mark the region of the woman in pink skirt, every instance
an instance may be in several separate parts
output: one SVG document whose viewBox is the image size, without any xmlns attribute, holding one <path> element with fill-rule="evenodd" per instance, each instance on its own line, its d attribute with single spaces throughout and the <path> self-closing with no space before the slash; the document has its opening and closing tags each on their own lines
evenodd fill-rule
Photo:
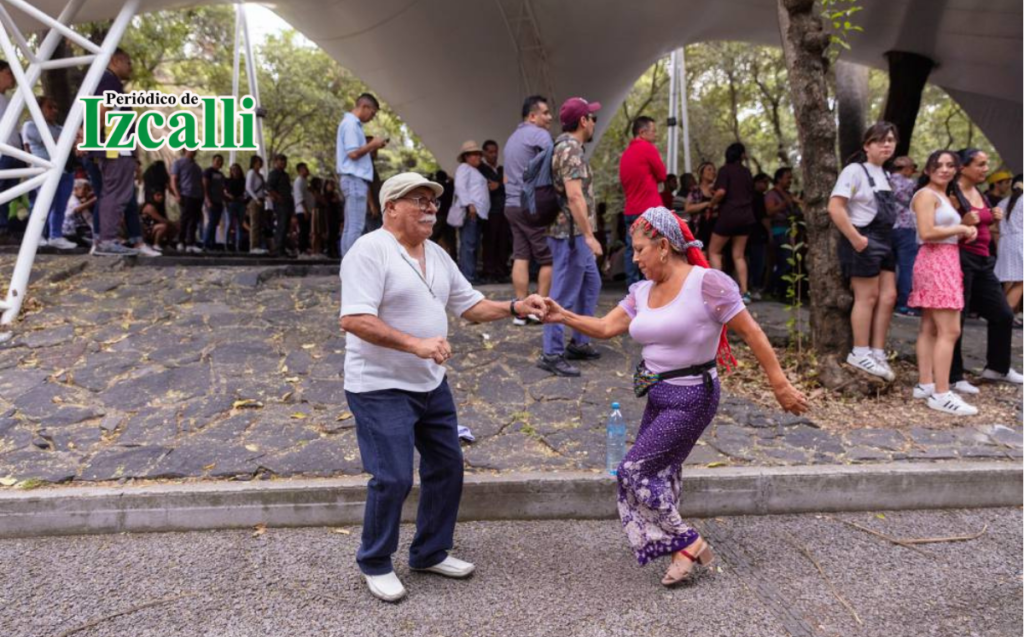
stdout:
<svg viewBox="0 0 1024 637">
<path fill-rule="evenodd" d="M 960 167 L 959 157 L 951 151 L 936 151 L 927 159 L 922 180 L 928 183 L 918 190 L 910 204 L 917 220 L 919 251 L 914 265 L 912 288 L 908 304 L 923 311 L 916 349 L 919 369 L 919 382 L 913 391 L 914 398 L 927 400 L 928 407 L 945 413 L 968 416 L 978 414 L 978 409 L 965 402 L 949 388 L 949 375 L 954 347 L 960 333 L 960 313 L 964 306 L 963 275 L 960 267 L 958 242 L 963 238 L 971 242 L 977 235 L 977 229 L 963 224 L 947 193 Z"/>
</svg>

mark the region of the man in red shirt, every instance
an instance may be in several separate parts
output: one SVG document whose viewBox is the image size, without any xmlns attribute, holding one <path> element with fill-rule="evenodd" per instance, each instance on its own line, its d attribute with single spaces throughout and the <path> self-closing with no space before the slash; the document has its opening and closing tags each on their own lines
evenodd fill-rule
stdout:
<svg viewBox="0 0 1024 637">
<path fill-rule="evenodd" d="M 627 231 L 626 236 L 625 268 L 628 286 L 642 279 L 639 270 L 633 262 L 632 240 L 628 230 L 632 223 L 649 208 L 662 206 L 662 199 L 657 185 L 667 180 L 666 168 L 654 143 L 657 136 L 657 125 L 651 117 L 642 116 L 635 119 L 632 126 L 633 138 L 620 159 L 620 180 L 625 197 L 625 207 L 624 214 Z"/>
</svg>

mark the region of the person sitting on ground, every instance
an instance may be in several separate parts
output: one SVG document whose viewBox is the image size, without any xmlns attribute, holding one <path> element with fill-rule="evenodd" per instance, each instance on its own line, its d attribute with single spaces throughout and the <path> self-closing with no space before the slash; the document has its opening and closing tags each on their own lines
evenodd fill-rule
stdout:
<svg viewBox="0 0 1024 637">
<path fill-rule="evenodd" d="M 954 346 L 960 334 L 960 313 L 964 306 L 963 277 L 959 270 L 960 258 L 958 244 L 961 239 L 972 241 L 977 237 L 977 228 L 963 224 L 947 193 L 960 168 L 960 158 L 951 151 L 937 151 L 928 158 L 921 181 L 926 183 L 912 198 L 911 207 L 915 214 L 917 231 L 921 245 L 914 263 L 912 290 L 908 298 L 909 306 L 923 310 L 916 348 L 920 381 L 913 391 L 914 398 L 926 399 L 928 408 L 949 414 L 970 416 L 978 414 L 978 409 L 966 403 L 950 389 L 949 378 Z"/>
<path fill-rule="evenodd" d="M 164 244 L 177 234 L 177 226 L 166 217 L 164 191 L 154 190 L 142 207 L 141 214 L 145 241 L 154 249 L 161 251 Z"/>
<path fill-rule="evenodd" d="M 73 186 L 73 192 L 67 201 L 62 228 L 62 237 L 74 243 L 79 247 L 88 247 L 93 243 L 92 222 L 93 209 L 97 202 L 97 198 L 93 192 L 88 179 L 75 179 Z"/>
</svg>

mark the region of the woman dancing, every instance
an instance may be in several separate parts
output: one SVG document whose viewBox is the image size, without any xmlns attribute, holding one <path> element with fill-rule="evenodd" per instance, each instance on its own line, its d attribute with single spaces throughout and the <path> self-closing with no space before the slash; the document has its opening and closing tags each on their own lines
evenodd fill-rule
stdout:
<svg viewBox="0 0 1024 637">
<path fill-rule="evenodd" d="M 643 345 L 643 358 L 634 377 L 634 388 L 638 396 L 650 394 L 636 441 L 618 469 L 620 517 L 633 552 L 641 565 L 662 556 L 672 555 L 672 561 L 662 581 L 667 587 L 689 579 L 696 562 L 708 566 L 714 558 L 709 544 L 683 521 L 678 510 L 682 464 L 716 413 L 720 392 L 715 359 L 727 365 L 734 362 L 722 326 L 728 325 L 745 340 L 767 374 L 777 399 L 785 410 L 800 414 L 807 409 L 807 399 L 788 382 L 764 333 L 744 307 L 736 282 L 720 271 L 710 270 L 686 223 L 662 207 L 649 209 L 631 226 L 635 261 L 647 279 L 632 285 L 626 298 L 602 319 L 571 313 L 549 299 L 545 322 L 559 322 L 595 338 L 608 339 L 627 332 Z"/>
</svg>

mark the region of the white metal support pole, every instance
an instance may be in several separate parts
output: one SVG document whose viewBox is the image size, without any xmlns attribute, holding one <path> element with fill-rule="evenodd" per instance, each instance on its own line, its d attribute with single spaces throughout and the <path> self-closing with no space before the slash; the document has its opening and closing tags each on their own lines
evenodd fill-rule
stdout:
<svg viewBox="0 0 1024 637">
<path fill-rule="evenodd" d="M 7 140 L 16 125 L 24 107 L 26 94 L 30 94 L 41 73 L 44 68 L 42 64 L 38 63 L 29 66 L 26 76 L 29 85 L 24 88 L 19 85 L 0 123 L 0 140 Z M 63 36 L 57 29 L 52 28 L 41 44 L 36 55 L 37 59 L 49 60 Z M 62 24 L 69 24 L 85 2 L 85 0 L 71 0 L 59 16 L 58 21 Z M 84 56 L 88 58 L 93 56 Z"/>
<path fill-rule="evenodd" d="M 233 65 L 232 88 L 232 94 L 236 101 L 239 99 L 241 51 L 242 19 L 242 3 L 235 3 L 235 30 L 233 44 Z M 229 166 L 236 162 L 237 151 L 232 148 L 229 153 Z M 223 125 L 228 126 L 227 121 Z"/>
<path fill-rule="evenodd" d="M 140 0 L 126 0 L 100 47 L 90 42 L 88 48 L 95 48 L 97 53 L 92 61 L 69 113 L 51 158 L 51 165 L 42 183 L 32 211 L 5 300 L 0 303 L 0 326 L 11 325 L 17 317 L 25 297 L 29 278 L 44 225 L 67 159 L 71 152 L 84 116 L 84 108 L 80 98 L 92 95 L 113 54 L 138 7 Z M 27 84 L 32 75 L 16 72 L 19 82 L 19 94 L 24 94 L 28 101 L 34 102 L 32 92 L 34 84 Z M 44 14 L 46 19 L 42 20 L 62 35 L 67 36 L 69 20 L 53 25 L 54 19 Z M 0 41 L 7 49 L 10 41 L 5 27 L 0 34 Z M 12 67 L 18 66 L 20 71 L 20 60 L 8 54 L 8 61 Z M 18 0 L 3 0 L 23 10 L 25 3 Z M 10 338 L 11 332 L 0 332 L 0 343 Z M 72 2 L 60 17 L 65 18 L 76 3 Z M 41 117 L 36 125 L 45 127 Z M 37 51 L 37 59 L 41 62 L 47 58 L 40 58 Z"/>
<path fill-rule="evenodd" d="M 678 128 L 676 119 L 677 107 L 677 52 L 673 51 L 670 56 L 669 67 L 669 97 L 667 131 L 666 169 L 669 174 L 676 174 L 678 161 Z"/>
<path fill-rule="evenodd" d="M 239 4 L 245 49 L 246 69 L 249 88 L 249 92 L 255 100 L 257 109 L 261 108 L 262 104 L 259 92 L 255 58 L 253 52 L 251 35 L 249 29 L 245 4 Z M 262 118 L 256 116 L 256 139 L 259 155 L 264 159 L 264 173 L 272 163 L 271 158 L 267 157 L 264 138 Z"/>
<path fill-rule="evenodd" d="M 685 171 L 689 173 L 693 170 L 692 166 L 690 148 L 690 137 L 688 115 L 688 92 L 686 76 L 685 55 L 685 47 L 681 47 L 678 51 L 678 59 L 679 63 L 678 67 L 679 77 L 678 81 L 680 96 L 679 100 L 683 145 L 684 167 Z"/>
</svg>

